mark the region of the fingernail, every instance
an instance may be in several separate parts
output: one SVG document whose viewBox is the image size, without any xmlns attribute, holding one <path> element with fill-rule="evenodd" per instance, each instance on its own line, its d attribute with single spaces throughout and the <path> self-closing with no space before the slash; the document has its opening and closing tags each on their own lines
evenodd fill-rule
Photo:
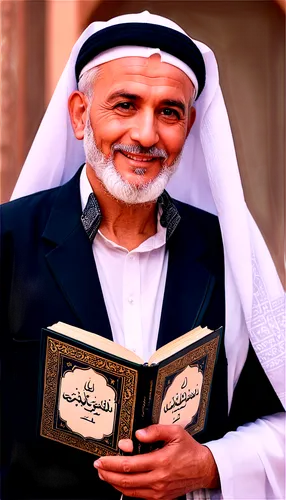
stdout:
<svg viewBox="0 0 286 500">
<path fill-rule="evenodd" d="M 104 480 L 103 477 L 99 471 L 98 474 L 98 475 L 101 480 Z"/>
<path fill-rule="evenodd" d="M 146 430 L 142 429 L 140 431 L 139 429 L 136 433 L 136 435 L 138 435 L 140 437 L 145 437 L 147 434 Z"/>
<path fill-rule="evenodd" d="M 98 460 L 96 460 L 93 465 L 94 465 L 95 469 L 96 468 L 102 467 L 100 466 L 102 465 L 100 459 Z"/>
</svg>

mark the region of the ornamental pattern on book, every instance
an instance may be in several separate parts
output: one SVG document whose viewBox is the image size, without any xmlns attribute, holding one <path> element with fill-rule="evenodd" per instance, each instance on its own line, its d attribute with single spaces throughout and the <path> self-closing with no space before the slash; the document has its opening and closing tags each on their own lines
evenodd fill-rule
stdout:
<svg viewBox="0 0 286 500">
<path fill-rule="evenodd" d="M 212 376 L 215 364 L 219 340 L 220 338 L 216 337 L 177 359 L 165 366 L 159 369 L 156 383 L 152 419 L 153 423 L 158 422 L 164 398 L 170 382 L 182 372 L 188 366 L 192 367 L 196 365 L 203 374 L 203 379 L 198 408 L 198 411 L 190 423 L 184 427 L 192 435 L 193 435 L 203 430 L 205 422 L 208 403 L 211 387 Z"/>
<path fill-rule="evenodd" d="M 48 337 L 47 340 L 47 349 L 45 373 L 41 428 L 41 435 L 76 448 L 98 455 L 113 455 L 118 453 L 118 442 L 120 439 L 131 438 L 130 431 L 133 426 L 135 407 L 135 399 L 132 394 L 136 394 L 138 376 L 137 371 L 120 364 L 66 343 L 62 341 Z M 61 369 L 63 356 L 68 358 L 74 365 L 78 362 L 101 372 L 119 379 L 121 386 L 121 402 L 117 417 L 118 425 L 111 445 L 108 439 L 104 439 L 100 442 L 92 439 L 84 439 L 78 435 L 71 432 L 65 432 L 65 425 L 55 425 L 57 409 L 59 379 L 61 375 Z"/>
</svg>

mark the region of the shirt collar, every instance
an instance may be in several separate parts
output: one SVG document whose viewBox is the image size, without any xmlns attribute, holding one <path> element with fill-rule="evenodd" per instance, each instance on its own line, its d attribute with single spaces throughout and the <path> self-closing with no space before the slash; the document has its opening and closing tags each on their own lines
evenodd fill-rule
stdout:
<svg viewBox="0 0 286 500">
<path fill-rule="evenodd" d="M 93 241 L 98 231 L 102 218 L 100 207 L 96 197 L 93 192 L 86 173 L 86 165 L 83 166 L 80 178 L 80 191 L 82 210 L 81 220 L 84 228 L 91 242 Z M 174 232 L 180 221 L 181 217 L 176 207 L 168 193 L 165 190 L 158 199 L 158 205 L 160 208 L 161 217 L 160 218 L 160 223 L 163 228 L 166 228 L 166 240 L 167 242 Z"/>
</svg>

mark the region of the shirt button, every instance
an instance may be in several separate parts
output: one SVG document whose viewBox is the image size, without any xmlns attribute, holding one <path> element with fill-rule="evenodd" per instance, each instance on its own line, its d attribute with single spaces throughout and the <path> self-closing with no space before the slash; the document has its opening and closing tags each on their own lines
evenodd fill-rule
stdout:
<svg viewBox="0 0 286 500">
<path fill-rule="evenodd" d="M 132 298 L 131 295 L 128 299 L 129 304 L 131 304 L 131 306 L 134 302 L 133 296 Z"/>
</svg>

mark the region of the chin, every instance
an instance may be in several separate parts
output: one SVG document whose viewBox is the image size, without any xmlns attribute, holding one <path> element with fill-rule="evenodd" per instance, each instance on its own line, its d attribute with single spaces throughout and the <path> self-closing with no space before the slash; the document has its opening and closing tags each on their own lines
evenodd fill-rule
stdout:
<svg viewBox="0 0 286 500">
<path fill-rule="evenodd" d="M 135 189 L 139 190 L 143 190 L 148 189 L 149 186 L 153 184 L 156 179 L 157 178 L 148 179 L 144 178 L 144 180 L 142 177 L 137 179 L 133 179 L 131 180 L 130 178 L 124 179 L 126 178 L 122 177 L 122 181 L 127 185 L 130 186 Z"/>
<path fill-rule="evenodd" d="M 113 162 L 104 160 L 102 161 L 88 161 L 95 173 L 107 192 L 115 199 L 129 205 L 154 203 L 164 191 L 171 176 L 175 170 L 174 166 L 170 167 L 163 167 L 159 169 L 157 174 L 153 171 L 151 176 L 151 172 L 146 173 L 145 167 L 135 167 L 144 173 L 137 174 L 133 171 L 125 172 L 120 173 Z"/>
<path fill-rule="evenodd" d="M 129 205 L 143 204 L 150 203 L 154 203 L 162 193 L 164 190 L 165 186 L 163 186 L 155 180 L 144 183 L 137 184 L 125 181 L 120 177 L 120 181 L 111 183 L 102 181 L 105 189 L 111 196 L 117 200 Z"/>
<path fill-rule="evenodd" d="M 121 166 L 123 165 L 118 166 L 114 161 L 114 167 L 117 173 L 124 181 L 134 185 L 138 183 L 147 183 L 156 179 L 161 172 L 163 168 L 163 166 L 158 167 L 154 168 L 154 166 L 150 167 L 139 166 L 135 168 L 134 166 L 130 167 L 130 166 L 125 168 Z"/>
</svg>

